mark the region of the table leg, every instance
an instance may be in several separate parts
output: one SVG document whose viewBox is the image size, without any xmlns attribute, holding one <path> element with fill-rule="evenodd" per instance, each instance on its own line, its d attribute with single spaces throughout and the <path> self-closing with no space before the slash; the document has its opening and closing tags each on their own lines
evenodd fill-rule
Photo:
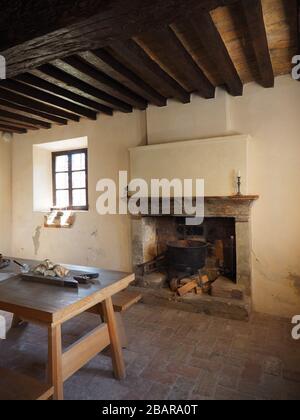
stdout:
<svg viewBox="0 0 300 420">
<path fill-rule="evenodd" d="M 54 393 L 53 400 L 63 400 L 63 388 L 62 365 L 62 349 L 61 328 L 61 324 L 56 326 L 50 326 L 48 330 L 48 374 L 50 383 L 54 388 Z"/>
<path fill-rule="evenodd" d="M 115 312 L 115 315 L 118 332 L 121 344 L 122 349 L 126 349 L 128 345 L 128 340 L 124 324 L 123 318 L 121 313 L 117 312 Z"/>
<path fill-rule="evenodd" d="M 112 359 L 114 370 L 115 375 L 117 379 L 124 379 L 126 375 L 125 372 L 125 367 L 118 331 L 115 315 L 111 298 L 108 298 L 101 304 L 105 320 L 107 323 L 110 337 L 111 347 Z"/>
</svg>

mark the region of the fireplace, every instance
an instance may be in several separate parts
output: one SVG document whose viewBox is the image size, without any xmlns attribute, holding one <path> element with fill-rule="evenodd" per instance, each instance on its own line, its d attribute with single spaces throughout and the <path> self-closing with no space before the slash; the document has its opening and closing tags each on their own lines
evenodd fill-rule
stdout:
<svg viewBox="0 0 300 420">
<path fill-rule="evenodd" d="M 241 318 L 248 318 L 251 308 L 251 208 L 257 196 L 234 196 L 230 197 L 213 197 L 205 198 L 205 217 L 202 225 L 192 226 L 185 225 L 185 217 L 178 217 L 171 211 L 169 215 L 161 215 L 158 208 L 157 214 L 139 216 L 132 219 L 133 263 L 136 276 L 136 287 L 140 287 L 145 296 L 160 296 L 159 303 L 163 304 L 163 295 L 168 302 L 172 301 L 181 304 L 184 309 L 189 301 L 198 313 L 203 307 L 205 312 L 216 314 L 215 308 L 225 316 L 228 308 L 228 317 Z M 189 290 L 190 294 L 183 295 L 176 293 L 182 287 L 184 291 Z M 204 249 L 206 258 L 202 261 Z"/>
</svg>

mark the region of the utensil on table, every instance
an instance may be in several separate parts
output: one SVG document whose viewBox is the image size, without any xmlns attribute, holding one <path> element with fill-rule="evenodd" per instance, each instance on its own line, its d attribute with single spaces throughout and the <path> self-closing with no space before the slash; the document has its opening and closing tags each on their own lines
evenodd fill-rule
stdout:
<svg viewBox="0 0 300 420">
<path fill-rule="evenodd" d="M 24 273 L 24 274 L 29 272 L 30 270 L 30 266 L 26 264 L 23 264 L 15 260 L 13 260 L 14 263 L 20 267 L 21 267 L 21 272 Z"/>
<path fill-rule="evenodd" d="M 90 274 L 85 274 L 74 276 L 74 280 L 78 281 L 79 284 L 87 284 L 91 283 L 95 284 L 95 282 L 94 280 L 99 278 L 99 274 L 97 273 L 88 273 Z"/>
</svg>

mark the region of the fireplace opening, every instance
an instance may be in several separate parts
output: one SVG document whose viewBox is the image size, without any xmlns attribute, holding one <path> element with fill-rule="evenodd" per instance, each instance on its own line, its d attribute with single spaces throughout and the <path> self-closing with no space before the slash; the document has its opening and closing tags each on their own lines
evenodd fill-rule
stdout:
<svg viewBox="0 0 300 420">
<path fill-rule="evenodd" d="M 163 215 L 158 209 L 155 214 L 132 216 L 132 238 L 133 264 L 136 277 L 135 287 L 143 294 L 144 301 L 154 304 L 166 306 L 190 312 L 200 312 L 237 319 L 248 319 L 251 312 L 252 280 L 251 235 L 251 209 L 258 196 L 234 196 L 230 197 L 205 197 L 205 220 L 200 226 L 188 226 L 184 217 L 177 216 L 171 207 L 170 215 Z M 188 246 L 193 253 L 200 243 L 205 253 L 205 264 L 203 265 L 203 253 L 200 254 L 196 264 L 188 263 L 183 267 L 168 261 L 167 257 L 169 244 L 179 243 Z M 183 255 L 183 262 L 186 262 Z M 192 242 L 196 241 L 198 245 Z"/>
<path fill-rule="evenodd" d="M 141 281 L 143 286 L 150 287 L 165 287 L 170 289 L 174 292 L 184 293 L 192 290 L 196 293 L 204 293 L 211 294 L 215 284 L 226 284 L 226 288 L 233 288 L 237 282 L 236 231 L 234 218 L 211 217 L 205 218 L 202 225 L 194 226 L 186 225 L 186 219 L 182 217 L 161 216 L 156 218 L 150 217 L 144 218 L 145 226 L 142 243 L 145 261 L 138 266 L 138 277 Z"/>
<path fill-rule="evenodd" d="M 207 270 L 212 269 L 218 269 L 221 274 L 227 277 L 236 283 L 236 243 L 235 220 L 234 218 L 206 218 L 201 226 L 187 226 L 185 223 L 185 218 L 176 218 L 177 231 L 179 239 L 187 240 L 204 241 L 207 245 L 207 253 L 205 266 Z"/>
</svg>

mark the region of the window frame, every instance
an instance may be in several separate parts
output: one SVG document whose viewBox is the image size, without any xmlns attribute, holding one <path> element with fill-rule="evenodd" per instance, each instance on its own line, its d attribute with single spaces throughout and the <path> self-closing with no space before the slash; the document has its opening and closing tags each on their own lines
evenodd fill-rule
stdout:
<svg viewBox="0 0 300 420">
<path fill-rule="evenodd" d="M 53 208 L 50 210 L 57 210 L 56 203 L 56 192 L 60 190 L 69 192 L 69 206 L 65 208 L 61 208 L 60 210 L 89 211 L 88 188 L 88 148 L 81 148 L 83 149 L 69 150 L 56 152 L 52 152 L 52 177 L 53 199 Z M 85 189 L 86 193 L 86 206 L 73 206 L 73 201 L 72 190 L 83 190 Z M 72 155 L 76 154 L 85 154 L 85 170 L 72 171 Z M 72 179 L 72 174 L 75 172 L 85 172 L 85 188 L 73 188 Z M 68 188 L 64 189 L 56 189 L 56 173 L 68 173 L 69 179 L 69 183 Z M 68 156 L 68 171 L 56 172 L 56 157 L 60 156 Z"/>
</svg>

